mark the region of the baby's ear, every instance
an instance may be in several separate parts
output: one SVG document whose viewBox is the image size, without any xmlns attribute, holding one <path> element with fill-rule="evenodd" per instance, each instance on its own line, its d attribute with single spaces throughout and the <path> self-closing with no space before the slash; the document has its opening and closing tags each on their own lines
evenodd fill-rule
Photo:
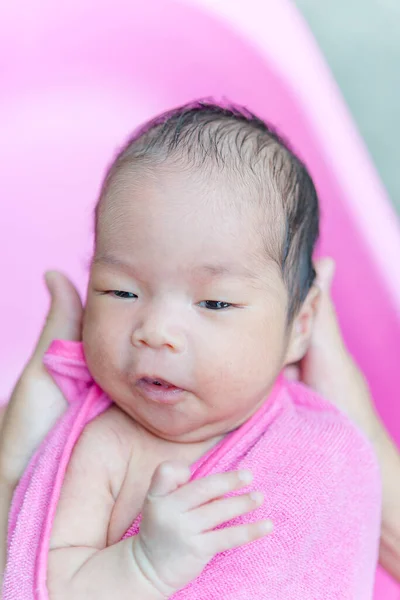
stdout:
<svg viewBox="0 0 400 600">
<path fill-rule="evenodd" d="M 289 342 L 285 360 L 285 365 L 295 363 L 301 360 L 307 352 L 310 342 L 313 327 L 316 313 L 318 308 L 320 297 L 320 292 L 317 286 L 313 285 L 308 294 L 301 308 L 297 314 L 292 324 L 290 334 Z"/>
</svg>

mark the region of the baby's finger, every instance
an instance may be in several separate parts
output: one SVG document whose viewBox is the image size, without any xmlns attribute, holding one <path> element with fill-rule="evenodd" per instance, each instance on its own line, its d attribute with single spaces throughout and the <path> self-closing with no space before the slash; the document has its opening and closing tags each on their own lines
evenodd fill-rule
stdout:
<svg viewBox="0 0 400 600">
<path fill-rule="evenodd" d="M 229 498 L 224 498 L 216 500 L 210 503 L 190 511 L 187 515 L 192 517 L 193 521 L 193 525 L 196 532 L 203 532 L 211 530 L 220 525 L 232 519 L 252 511 L 262 504 L 264 498 L 262 493 L 258 492 L 253 492 Z"/>
<path fill-rule="evenodd" d="M 180 510 L 184 512 L 200 506 L 211 501 L 221 497 L 230 492 L 244 487 L 251 483 L 253 477 L 250 471 L 243 470 L 241 471 L 233 471 L 225 473 L 215 474 L 192 481 L 179 489 L 172 495 L 173 499 L 178 503 Z"/>
<path fill-rule="evenodd" d="M 203 549 L 205 553 L 213 555 L 251 542 L 261 538 L 273 531 L 273 523 L 269 520 L 235 526 L 208 532 L 203 534 Z"/>
<path fill-rule="evenodd" d="M 156 468 L 152 477 L 147 496 L 150 499 L 165 496 L 173 492 L 178 488 L 189 481 L 191 474 L 189 466 L 179 461 L 165 461 Z"/>
</svg>

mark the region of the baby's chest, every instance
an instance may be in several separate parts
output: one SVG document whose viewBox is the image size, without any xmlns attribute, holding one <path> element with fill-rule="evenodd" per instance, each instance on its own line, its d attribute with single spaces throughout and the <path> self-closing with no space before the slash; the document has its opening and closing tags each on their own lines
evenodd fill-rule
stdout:
<svg viewBox="0 0 400 600">
<path fill-rule="evenodd" d="M 133 450 L 125 462 L 124 472 L 117 485 L 115 496 L 116 498 L 109 525 L 108 543 L 112 544 L 120 540 L 142 511 L 143 504 L 155 470 L 162 462 L 170 460 L 183 462 L 187 464 L 194 463 L 208 448 L 208 444 L 178 444 L 159 439 L 145 432 L 137 432 L 133 439 Z"/>
<path fill-rule="evenodd" d="M 108 536 L 107 545 L 113 544 L 119 541 L 131 526 L 141 512 L 144 500 L 149 487 L 152 475 L 158 464 L 164 460 L 164 456 L 159 455 L 153 449 L 153 453 L 148 452 L 147 457 L 141 456 L 137 457 L 127 461 L 125 469 L 125 474 L 119 485 L 115 495 L 115 501 L 111 515 L 108 528 Z M 140 455 L 143 453 L 139 451 Z"/>
<path fill-rule="evenodd" d="M 82 545 L 94 545 L 99 548 L 111 545 L 120 540 L 141 512 L 143 504 L 154 470 L 162 461 L 186 458 L 190 463 L 196 456 L 182 457 L 182 445 L 173 444 L 155 437 L 144 430 L 117 408 L 113 407 L 93 421 L 85 428 L 74 449 L 64 478 L 53 526 L 50 547 L 57 547 L 73 536 L 74 530 Z M 89 544 L 84 533 L 86 529 L 91 532 Z M 100 531 L 97 537 L 93 531 Z"/>
</svg>

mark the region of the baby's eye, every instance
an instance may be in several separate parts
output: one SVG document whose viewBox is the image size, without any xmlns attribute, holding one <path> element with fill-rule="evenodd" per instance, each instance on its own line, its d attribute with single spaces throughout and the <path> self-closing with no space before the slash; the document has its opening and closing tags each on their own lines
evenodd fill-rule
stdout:
<svg viewBox="0 0 400 600">
<path fill-rule="evenodd" d="M 206 308 L 210 310 L 221 310 L 226 309 L 234 305 L 231 304 L 226 302 L 206 300 L 199 303 L 200 306 Z"/>
<path fill-rule="evenodd" d="M 123 299 L 132 299 L 137 298 L 137 295 L 133 294 L 133 293 L 120 290 L 112 290 L 108 292 L 110 295 Z"/>
</svg>

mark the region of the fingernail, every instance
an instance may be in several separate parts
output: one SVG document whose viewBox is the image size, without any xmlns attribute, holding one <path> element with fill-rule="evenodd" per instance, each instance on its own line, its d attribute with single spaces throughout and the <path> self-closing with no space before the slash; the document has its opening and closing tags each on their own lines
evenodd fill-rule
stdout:
<svg viewBox="0 0 400 600">
<path fill-rule="evenodd" d="M 261 522 L 260 525 L 261 531 L 264 533 L 269 533 L 273 531 L 273 525 L 272 521 L 268 520 L 268 521 Z"/>
<path fill-rule="evenodd" d="M 324 266 L 322 274 L 320 272 L 317 278 L 317 283 L 322 291 L 329 291 L 333 280 L 335 269 L 335 262 L 332 260 L 327 260 Z"/>
<path fill-rule="evenodd" d="M 54 271 L 47 271 L 44 276 L 45 282 L 49 290 L 51 290 L 53 284 L 54 276 Z"/>
<path fill-rule="evenodd" d="M 263 494 L 260 492 L 251 492 L 250 495 L 251 500 L 258 504 L 260 504 L 263 502 L 264 498 Z"/>
<path fill-rule="evenodd" d="M 250 483 L 253 479 L 253 475 L 250 471 L 242 470 L 243 471 L 239 471 L 238 474 L 239 479 L 245 483 Z"/>
</svg>

